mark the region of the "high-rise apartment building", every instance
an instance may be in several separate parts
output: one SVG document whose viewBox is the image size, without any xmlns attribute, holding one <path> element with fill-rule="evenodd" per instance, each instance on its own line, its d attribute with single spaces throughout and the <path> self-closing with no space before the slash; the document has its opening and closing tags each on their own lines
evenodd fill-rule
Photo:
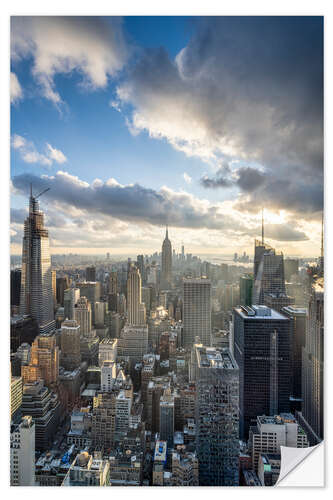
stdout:
<svg viewBox="0 0 333 500">
<path fill-rule="evenodd" d="M 162 261 L 161 284 L 161 288 L 167 288 L 165 289 L 171 288 L 172 282 L 172 248 L 171 243 L 168 237 L 168 229 L 167 227 L 165 238 L 163 242 L 162 249 Z"/>
<path fill-rule="evenodd" d="M 92 329 L 92 321 L 91 304 L 85 296 L 81 296 L 78 300 L 74 310 L 74 318 L 80 326 L 80 331 L 82 337 L 90 333 Z"/>
<path fill-rule="evenodd" d="M 311 445 L 315 444 L 322 440 L 324 436 L 324 429 L 323 380 L 324 346 L 324 278 L 318 278 L 313 282 L 308 311 L 308 315 L 306 328 L 305 345 L 303 349 L 302 364 L 302 416 L 305 421 L 304 427 L 309 436 Z"/>
<path fill-rule="evenodd" d="M 89 282 L 91 281 L 85 281 L 87 282 L 83 282 L 77 283 L 77 286 L 80 290 L 80 296 L 82 297 L 86 297 L 89 301 L 91 305 L 92 321 L 94 324 L 95 320 L 95 303 L 100 300 L 101 292 L 101 283 L 97 281 Z"/>
<path fill-rule="evenodd" d="M 52 334 L 46 334 L 44 335 L 39 335 L 34 341 L 31 347 L 29 364 L 21 367 L 21 373 L 24 384 L 37 381 L 42 378 L 47 387 L 57 383 L 59 374 L 59 349 L 56 344 L 56 337 Z"/>
<path fill-rule="evenodd" d="M 22 251 L 22 267 L 20 299 L 20 313 L 23 315 L 30 315 L 37 320 L 41 333 L 47 333 L 55 328 L 53 299 L 52 280 L 51 263 L 49 247 L 49 237 L 48 232 L 44 225 L 44 214 L 39 209 L 38 199 L 31 194 L 29 204 L 29 214 L 24 223 L 24 231 Z"/>
<path fill-rule="evenodd" d="M 80 342 L 80 326 L 75 319 L 71 320 L 66 320 L 62 323 L 61 330 L 61 365 L 68 371 L 72 371 L 76 369 L 80 366 L 81 361 Z"/>
<path fill-rule="evenodd" d="M 183 279 L 183 335 L 184 347 L 191 347 L 195 341 L 195 337 L 199 337 L 201 342 L 205 345 L 210 345 L 211 338 L 211 283 L 208 279 L 202 278 Z"/>
<path fill-rule="evenodd" d="M 234 345 L 233 352 L 239 368 L 240 393 L 239 398 L 240 426 L 240 435 L 242 439 L 246 439 L 248 434 L 249 426 L 256 422 L 257 415 L 273 415 L 282 412 L 289 412 L 289 400 L 291 393 L 291 322 L 289 318 L 265 306 L 254 306 L 242 306 L 233 310 L 233 339 Z"/>
<path fill-rule="evenodd" d="M 196 382 L 196 448 L 199 464 L 199 484 L 205 486 L 234 486 L 239 484 L 239 416 L 238 412 L 239 398 L 239 373 L 237 363 L 228 349 L 218 349 L 204 346 L 200 344 L 194 344 L 191 354 L 191 379 Z"/>
<path fill-rule="evenodd" d="M 35 486 L 35 424 L 31 416 L 23 416 L 19 424 L 11 424 L 10 437 L 10 486 Z"/>
<path fill-rule="evenodd" d="M 127 286 L 127 305 L 128 325 L 145 325 L 145 307 L 141 300 L 141 278 L 139 270 L 135 267 L 131 265 L 128 273 Z"/>
</svg>

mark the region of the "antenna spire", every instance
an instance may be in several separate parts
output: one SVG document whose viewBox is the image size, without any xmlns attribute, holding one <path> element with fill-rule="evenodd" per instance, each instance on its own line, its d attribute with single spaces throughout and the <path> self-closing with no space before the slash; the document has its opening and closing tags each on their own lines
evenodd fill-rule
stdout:
<svg viewBox="0 0 333 500">
<path fill-rule="evenodd" d="M 324 240 L 323 236 L 324 228 L 324 212 L 322 212 L 322 220 L 321 237 L 321 258 L 325 257 L 324 256 Z"/>
<path fill-rule="evenodd" d="M 262 245 L 264 245 L 264 208 L 262 208 Z"/>
<path fill-rule="evenodd" d="M 166 225 L 166 239 L 168 239 L 168 222 Z"/>
</svg>

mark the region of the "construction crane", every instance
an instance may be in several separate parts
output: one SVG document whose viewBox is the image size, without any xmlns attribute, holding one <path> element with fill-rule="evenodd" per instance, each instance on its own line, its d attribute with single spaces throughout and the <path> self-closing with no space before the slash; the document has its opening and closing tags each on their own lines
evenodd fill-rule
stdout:
<svg viewBox="0 0 333 500">
<path fill-rule="evenodd" d="M 36 199 L 51 189 L 49 188 L 47 188 L 45 189 L 38 194 L 39 195 L 34 196 L 35 200 Z"/>
</svg>

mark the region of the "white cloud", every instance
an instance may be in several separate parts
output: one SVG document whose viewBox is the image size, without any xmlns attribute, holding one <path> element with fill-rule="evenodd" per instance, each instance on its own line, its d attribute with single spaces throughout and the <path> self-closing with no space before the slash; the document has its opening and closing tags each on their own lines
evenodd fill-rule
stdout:
<svg viewBox="0 0 333 500">
<path fill-rule="evenodd" d="M 18 134 L 14 134 L 12 138 L 12 147 L 19 151 L 22 160 L 27 163 L 38 163 L 47 166 L 51 166 L 54 162 L 59 163 L 63 163 L 67 161 L 66 157 L 61 151 L 57 149 L 52 147 L 49 143 L 46 143 L 45 154 L 38 152 L 33 142 L 26 139 Z"/>
<path fill-rule="evenodd" d="M 192 180 L 191 176 L 190 176 L 185 172 L 184 171 L 183 177 L 186 183 L 189 184 L 193 181 Z"/>
<path fill-rule="evenodd" d="M 128 56 L 128 48 L 122 32 L 122 21 L 120 17 L 104 19 L 96 17 L 75 17 L 71 16 L 61 17 L 56 16 L 32 17 L 24 17 L 16 16 L 12 18 L 11 31 L 11 43 L 13 60 L 18 60 L 22 58 L 32 57 L 34 61 L 32 71 L 34 77 L 41 88 L 43 95 L 57 105 L 62 104 L 62 99 L 55 86 L 54 79 L 56 74 L 77 71 L 82 75 L 82 85 L 91 89 L 104 88 L 107 84 L 109 77 L 114 77 L 123 66 Z"/>
<path fill-rule="evenodd" d="M 57 149 L 52 147 L 48 142 L 46 145 L 47 146 L 48 154 L 49 158 L 54 161 L 61 164 L 66 162 L 67 160 L 66 156 L 61 151 Z"/>
<path fill-rule="evenodd" d="M 15 103 L 21 99 L 22 99 L 23 95 L 23 91 L 16 74 L 12 72 L 10 74 L 10 91 L 11 103 Z"/>
</svg>

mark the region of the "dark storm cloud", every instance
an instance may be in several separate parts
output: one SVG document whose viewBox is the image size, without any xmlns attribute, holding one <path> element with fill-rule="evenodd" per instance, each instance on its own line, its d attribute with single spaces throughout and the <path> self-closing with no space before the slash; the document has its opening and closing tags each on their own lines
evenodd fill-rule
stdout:
<svg viewBox="0 0 333 500">
<path fill-rule="evenodd" d="M 308 236 L 303 232 L 296 229 L 286 224 L 265 224 L 265 236 L 271 239 L 281 241 L 304 241 L 309 240 Z"/>
<path fill-rule="evenodd" d="M 153 137 L 166 138 L 175 148 L 204 158 L 226 156 L 232 159 L 255 161 L 263 166 L 264 174 L 251 169 L 241 171 L 237 184 L 240 190 L 249 197 L 249 209 L 253 208 L 260 196 L 273 208 L 297 211 L 309 215 L 322 207 L 323 161 L 323 17 L 270 17 L 213 17 L 196 19 L 197 32 L 173 62 L 163 49 L 146 51 L 123 85 L 119 87 L 118 95 L 121 102 L 133 105 L 132 126 L 138 130 L 147 130 Z M 230 181 L 227 176 L 218 175 L 212 178 L 205 176 L 200 183 L 209 188 L 228 187 Z"/>
</svg>

